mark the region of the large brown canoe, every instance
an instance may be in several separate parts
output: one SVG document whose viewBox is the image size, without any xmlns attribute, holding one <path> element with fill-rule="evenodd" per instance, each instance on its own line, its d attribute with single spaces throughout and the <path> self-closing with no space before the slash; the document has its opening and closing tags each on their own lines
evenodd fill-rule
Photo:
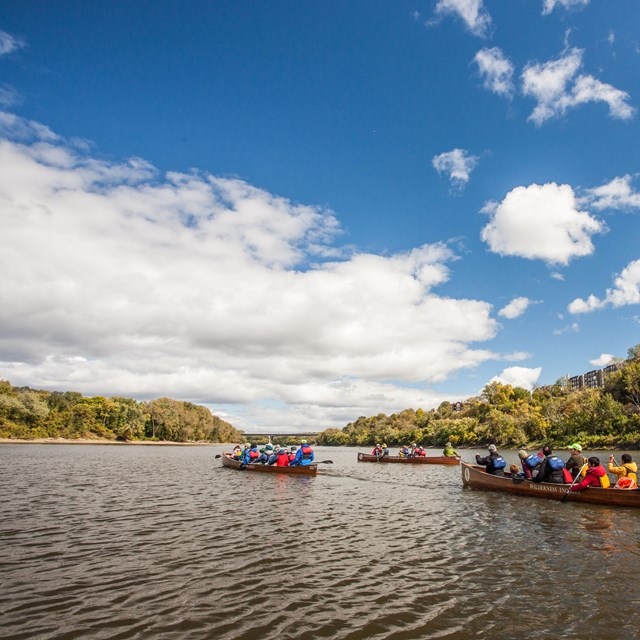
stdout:
<svg viewBox="0 0 640 640">
<path fill-rule="evenodd" d="M 398 456 L 377 456 L 359 452 L 358 457 L 359 462 L 401 463 L 416 464 L 433 464 L 456 465 L 460 463 L 460 458 L 453 456 L 443 456 L 421 457 L 417 456 L 408 458 L 402 458 Z"/>
<path fill-rule="evenodd" d="M 561 500 L 569 488 L 570 484 L 536 483 L 525 479 L 495 476 L 487 473 L 484 467 L 462 462 L 461 469 L 464 486 L 476 489 L 504 492 L 524 496 L 557 500 Z M 613 506 L 640 507 L 640 490 L 626 490 L 607 488 L 590 487 L 580 492 L 568 492 L 567 501 Z"/>
<path fill-rule="evenodd" d="M 243 465 L 240 461 L 233 459 L 231 453 L 224 453 L 221 458 L 222 465 L 226 467 L 238 470 L 242 470 L 271 473 L 281 473 L 292 475 L 314 476 L 317 475 L 317 464 L 313 464 L 305 466 L 300 465 L 280 467 L 274 465 L 252 464 Z"/>
</svg>

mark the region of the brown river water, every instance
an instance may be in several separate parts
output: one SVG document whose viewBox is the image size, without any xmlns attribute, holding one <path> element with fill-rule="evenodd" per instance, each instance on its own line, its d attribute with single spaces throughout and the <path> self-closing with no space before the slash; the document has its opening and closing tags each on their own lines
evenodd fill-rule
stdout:
<svg viewBox="0 0 640 640">
<path fill-rule="evenodd" d="M 216 456 L 226 447 L 177 447 L 73 445 L 0 445 L 0 639 L 265 639 L 315 638 L 404 640 L 442 638 L 459 640 L 574 637 L 623 640 L 640 635 L 640 510 L 556 502 L 463 489 L 459 467 L 357 463 L 356 448 L 317 448 L 316 460 L 330 460 L 315 478 L 241 472 L 223 468 Z M 516 452 L 502 452 L 510 463 L 516 461 Z M 463 459 L 471 460 L 475 451 L 464 451 Z"/>
</svg>

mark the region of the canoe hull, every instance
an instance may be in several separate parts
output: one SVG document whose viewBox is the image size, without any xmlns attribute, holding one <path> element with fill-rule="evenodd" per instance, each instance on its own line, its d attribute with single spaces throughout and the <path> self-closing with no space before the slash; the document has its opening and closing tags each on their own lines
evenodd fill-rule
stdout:
<svg viewBox="0 0 640 640">
<path fill-rule="evenodd" d="M 482 466 L 468 464 L 463 462 L 461 467 L 463 486 L 475 489 L 503 492 L 523 496 L 556 500 L 562 499 L 570 485 L 566 484 L 544 483 L 535 483 L 529 480 L 512 478 L 507 476 L 499 477 L 488 474 Z M 567 501 L 611 506 L 640 507 L 640 490 L 621 490 L 609 488 L 590 487 L 582 492 L 568 492 Z"/>
<path fill-rule="evenodd" d="M 295 466 L 279 467 L 274 465 L 252 464 L 244 465 L 239 461 L 232 458 L 230 454 L 226 453 L 221 457 L 222 466 L 238 470 L 244 470 L 253 472 L 274 473 L 293 475 L 312 476 L 317 475 L 317 464 L 313 464 L 305 466 Z"/>
<path fill-rule="evenodd" d="M 460 458 L 453 456 L 439 456 L 423 457 L 401 458 L 397 456 L 377 456 L 359 452 L 358 457 L 359 462 L 401 463 L 406 464 L 433 464 L 456 465 L 460 464 Z"/>
</svg>

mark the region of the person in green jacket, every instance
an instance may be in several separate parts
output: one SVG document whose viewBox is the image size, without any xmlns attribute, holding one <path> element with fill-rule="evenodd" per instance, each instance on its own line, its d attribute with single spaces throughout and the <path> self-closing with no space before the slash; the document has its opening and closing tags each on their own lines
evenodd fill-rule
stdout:
<svg viewBox="0 0 640 640">
<path fill-rule="evenodd" d="M 444 449 L 443 454 L 445 456 L 452 456 L 461 457 L 459 453 L 454 449 L 451 443 L 452 442 L 447 442 Z"/>
</svg>

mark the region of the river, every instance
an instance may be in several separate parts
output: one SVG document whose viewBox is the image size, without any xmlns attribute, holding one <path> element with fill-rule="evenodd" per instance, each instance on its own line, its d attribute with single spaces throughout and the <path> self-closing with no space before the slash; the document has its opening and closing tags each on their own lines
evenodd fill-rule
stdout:
<svg viewBox="0 0 640 640">
<path fill-rule="evenodd" d="M 463 489 L 459 466 L 358 464 L 355 448 L 317 448 L 316 460 L 330 460 L 315 478 L 246 473 L 223 468 L 215 457 L 226 447 L 58 445 L 0 445 L 0 639 L 95 639 L 276 639 L 311 638 L 412 640 L 438 638 L 455 640 L 577 637 L 619 640 L 639 636 L 638 585 L 640 570 L 640 510 L 555 502 Z M 516 462 L 516 452 L 503 452 L 509 462 Z M 463 458 L 471 460 L 475 451 L 463 451 Z"/>
</svg>

